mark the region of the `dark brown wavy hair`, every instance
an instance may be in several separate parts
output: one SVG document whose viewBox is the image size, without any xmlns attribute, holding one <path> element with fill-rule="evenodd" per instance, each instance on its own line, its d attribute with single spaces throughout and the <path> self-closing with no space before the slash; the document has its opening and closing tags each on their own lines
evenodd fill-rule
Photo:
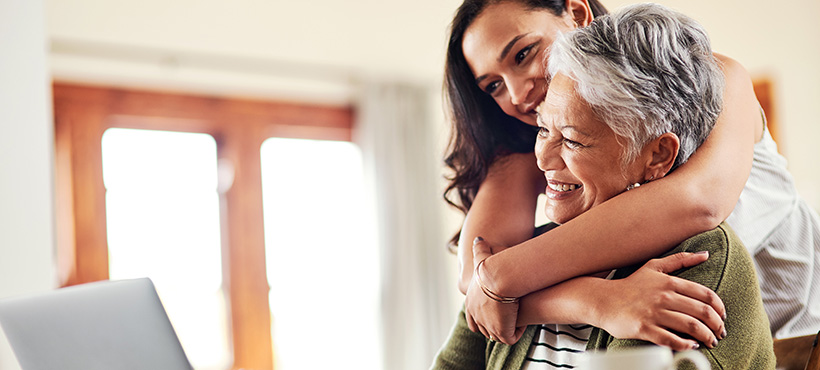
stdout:
<svg viewBox="0 0 820 370">
<path fill-rule="evenodd" d="M 457 10 L 451 25 L 445 65 L 444 84 L 445 95 L 452 125 L 450 142 L 444 160 L 451 173 L 448 177 L 449 183 L 443 195 L 446 202 L 466 214 L 471 207 L 479 187 L 486 177 L 488 169 L 493 162 L 508 154 L 533 152 L 537 129 L 505 114 L 490 95 L 481 90 L 475 82 L 475 78 L 464 56 L 462 45 L 463 37 L 466 30 L 480 14 L 490 5 L 507 1 L 517 2 L 532 10 L 548 10 L 560 17 L 566 10 L 566 0 L 465 0 Z M 594 17 L 608 13 L 606 8 L 597 0 L 588 0 Z M 451 239 L 450 247 L 457 245 L 459 233 Z"/>
</svg>

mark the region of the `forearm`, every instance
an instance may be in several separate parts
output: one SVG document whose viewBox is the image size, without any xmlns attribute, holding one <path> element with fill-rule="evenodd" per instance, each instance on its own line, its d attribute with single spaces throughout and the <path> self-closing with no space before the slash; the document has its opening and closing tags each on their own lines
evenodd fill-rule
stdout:
<svg viewBox="0 0 820 370">
<path fill-rule="evenodd" d="M 473 261 L 472 244 L 474 239 L 479 236 L 488 241 L 496 253 L 508 247 L 526 241 L 532 237 L 534 228 L 537 196 L 544 187 L 540 182 L 543 178 L 535 163 L 535 156 L 531 153 L 525 154 L 512 154 L 498 160 L 490 169 L 487 177 L 481 186 L 462 227 L 458 245 L 458 255 L 460 271 L 459 280 L 459 289 L 464 294 L 472 278 L 474 265 Z"/>
<path fill-rule="evenodd" d="M 518 297 L 574 277 L 586 275 L 600 271 L 635 264 L 661 254 L 690 236 L 715 227 L 719 222 L 715 216 L 697 207 L 699 192 L 676 188 L 670 177 L 665 184 L 651 183 L 629 192 L 620 195 L 588 211 L 550 232 L 508 249 L 491 257 L 483 264 L 482 275 L 492 290 L 503 296 Z"/>
<path fill-rule="evenodd" d="M 520 326 L 544 323 L 589 324 L 603 329 L 617 338 L 630 338 L 646 340 L 678 350 L 692 349 L 700 342 L 711 348 L 717 340 L 726 337 L 725 325 L 722 318 L 726 316 L 726 309 L 718 295 L 710 288 L 695 282 L 668 275 L 698 265 L 708 260 L 709 253 L 676 253 L 666 257 L 651 260 L 624 278 L 610 280 L 601 278 L 585 277 L 576 278 L 526 296 L 520 301 L 516 325 Z M 719 255 L 713 262 L 721 260 Z"/>
<path fill-rule="evenodd" d="M 724 58 L 727 86 L 724 96 L 724 109 L 708 139 L 686 163 L 670 175 L 615 197 L 593 208 L 549 233 L 525 242 L 495 255 L 486 261 L 482 273 L 491 289 L 504 296 L 519 297 L 570 278 L 641 262 L 660 254 L 691 236 L 715 227 L 730 214 L 742 190 L 751 168 L 755 138 L 759 130 L 760 114 L 748 75 L 738 64 Z"/>
<path fill-rule="evenodd" d="M 587 324 L 599 326 L 599 322 L 596 318 L 596 309 L 599 305 L 597 300 L 596 293 L 606 291 L 603 286 L 606 280 L 592 277 L 578 277 L 524 296 L 520 301 L 519 311 L 516 327 L 548 323 Z"/>
<path fill-rule="evenodd" d="M 518 217 L 500 217 L 490 210 L 483 209 L 482 205 L 474 206 L 466 217 L 460 234 L 458 246 L 458 255 L 460 271 L 459 290 L 464 294 L 472 278 L 474 267 L 472 245 L 475 238 L 480 236 L 494 246 L 494 253 L 504 250 L 508 246 L 516 245 L 531 238 L 534 230 L 534 211 L 530 221 L 523 214 Z"/>
</svg>

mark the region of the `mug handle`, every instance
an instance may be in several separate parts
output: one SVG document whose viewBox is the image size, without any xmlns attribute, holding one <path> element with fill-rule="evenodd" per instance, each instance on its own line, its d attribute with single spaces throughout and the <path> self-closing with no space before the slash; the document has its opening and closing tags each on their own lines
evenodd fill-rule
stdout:
<svg viewBox="0 0 820 370">
<path fill-rule="evenodd" d="M 709 362 L 706 358 L 701 352 L 693 350 L 688 350 L 690 351 L 679 352 L 674 355 L 673 359 L 673 363 L 677 366 L 681 362 L 687 360 L 694 364 L 697 369 L 702 370 L 711 370 L 711 366 Z"/>
</svg>

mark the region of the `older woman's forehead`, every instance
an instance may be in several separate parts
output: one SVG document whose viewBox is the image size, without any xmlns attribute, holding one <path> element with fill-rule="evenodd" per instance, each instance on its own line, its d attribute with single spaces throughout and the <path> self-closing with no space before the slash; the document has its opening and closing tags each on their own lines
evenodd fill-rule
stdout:
<svg viewBox="0 0 820 370">
<path fill-rule="evenodd" d="M 607 123 L 600 119 L 590 106 L 575 90 L 575 81 L 559 74 L 556 77 L 557 83 L 551 85 L 548 95 L 537 109 L 539 124 L 549 125 L 559 129 L 570 128 L 579 133 L 592 137 L 614 133 Z"/>
<path fill-rule="evenodd" d="M 572 103 L 573 98 L 580 98 L 575 91 L 575 82 L 561 74 L 557 74 L 552 80 L 550 84 L 549 89 L 544 101 L 540 104 L 536 110 L 540 114 L 553 114 L 558 111 L 564 110 L 569 107 Z"/>
</svg>

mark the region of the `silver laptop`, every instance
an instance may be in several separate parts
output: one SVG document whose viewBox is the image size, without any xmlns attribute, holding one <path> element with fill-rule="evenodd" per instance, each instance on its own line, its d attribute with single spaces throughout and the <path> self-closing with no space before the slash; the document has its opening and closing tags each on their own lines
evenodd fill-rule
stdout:
<svg viewBox="0 0 820 370">
<path fill-rule="evenodd" d="M 0 300 L 0 323 L 23 370 L 109 370 L 113 369 L 132 370 L 188 370 L 193 369 L 187 359 L 151 281 L 144 279 L 98 282 L 65 288 L 33 296 Z"/>
</svg>

